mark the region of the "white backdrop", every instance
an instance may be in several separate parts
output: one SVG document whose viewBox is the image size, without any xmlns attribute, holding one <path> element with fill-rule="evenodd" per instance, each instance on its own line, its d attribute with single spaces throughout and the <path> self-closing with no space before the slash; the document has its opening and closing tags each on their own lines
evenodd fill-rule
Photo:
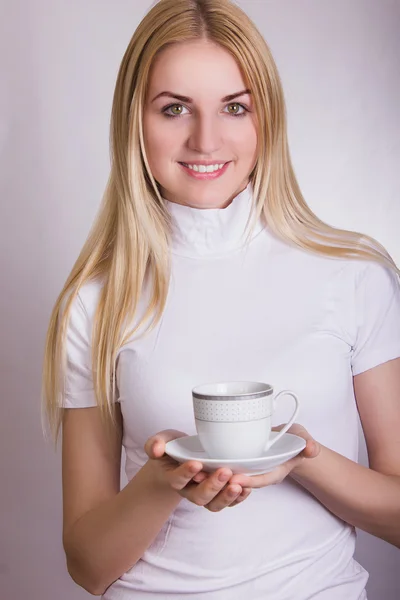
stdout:
<svg viewBox="0 0 400 600">
<path fill-rule="evenodd" d="M 0 0 L 0 191 L 1 345 L 0 464 L 0 597 L 5 600 L 78 600 L 90 597 L 67 577 L 61 542 L 61 504 L 60 459 L 42 439 L 39 409 L 40 373 L 44 338 L 51 307 L 80 249 L 99 204 L 108 175 L 108 127 L 113 88 L 119 63 L 133 31 L 152 3 L 148 0 Z M 290 140 L 295 168 L 305 196 L 316 213 L 333 224 L 366 232 L 381 240 L 400 263 L 400 187 L 399 176 L 400 152 L 400 69 L 400 0 L 239 0 L 239 4 L 249 13 L 269 42 L 282 76 L 287 100 Z M 359 536 L 357 558 L 370 571 L 369 600 L 398 600 L 400 593 L 400 554 L 394 547 L 363 533 Z"/>
</svg>

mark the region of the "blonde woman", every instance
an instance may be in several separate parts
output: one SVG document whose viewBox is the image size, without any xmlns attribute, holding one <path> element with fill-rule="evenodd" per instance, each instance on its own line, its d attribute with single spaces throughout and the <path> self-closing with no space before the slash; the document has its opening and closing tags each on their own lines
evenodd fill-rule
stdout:
<svg viewBox="0 0 400 600">
<path fill-rule="evenodd" d="M 397 268 L 385 250 L 370 237 L 333 228 L 318 220 L 305 203 L 295 177 L 288 150 L 284 99 L 278 72 L 265 41 L 249 18 L 229 0 L 162 0 L 153 6 L 133 35 L 119 70 L 112 111 L 112 159 L 110 179 L 97 220 L 56 304 L 49 327 L 44 368 L 44 392 L 47 414 L 56 434 L 62 424 L 64 545 L 69 573 L 78 585 L 106 600 L 160 599 L 249 600 L 363 600 L 368 575 L 353 559 L 356 526 L 395 545 L 400 546 L 400 294 Z M 302 400 L 301 424 L 291 429 L 308 442 L 303 454 L 263 476 L 241 476 L 223 467 L 209 476 L 195 459 L 180 465 L 164 454 L 166 441 L 195 432 L 190 391 L 196 384 L 220 380 L 266 381 L 295 390 Z M 367 441 L 370 469 L 357 465 L 359 415 Z M 128 484 L 120 491 L 121 446 L 125 447 Z"/>
</svg>

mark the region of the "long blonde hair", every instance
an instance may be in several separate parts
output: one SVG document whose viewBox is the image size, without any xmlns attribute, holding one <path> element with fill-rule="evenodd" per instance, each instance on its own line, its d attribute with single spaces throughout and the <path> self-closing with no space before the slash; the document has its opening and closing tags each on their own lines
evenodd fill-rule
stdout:
<svg viewBox="0 0 400 600">
<path fill-rule="evenodd" d="M 240 66 L 254 100 L 258 124 L 258 160 L 250 177 L 255 199 L 253 222 L 260 218 L 265 219 L 272 231 L 282 239 L 301 248 L 331 257 L 367 259 L 377 261 L 398 271 L 393 261 L 384 248 L 369 236 L 334 228 L 319 220 L 305 202 L 294 174 L 288 147 L 285 100 L 278 71 L 266 42 L 251 20 L 239 7 L 227 0 L 160 0 L 147 14 L 137 28 L 124 55 L 119 71 L 114 94 L 111 121 L 111 171 L 100 210 L 86 242 L 55 304 L 48 327 L 43 370 L 43 408 L 56 440 L 62 420 L 62 403 L 65 372 L 65 342 L 70 308 L 83 284 L 99 277 L 103 285 L 95 316 L 92 339 L 92 366 L 95 395 L 103 416 L 113 418 L 113 402 L 116 356 L 120 347 L 146 324 L 147 329 L 158 322 L 164 309 L 168 290 L 170 267 L 169 249 L 170 223 L 157 183 L 151 173 L 146 155 L 143 131 L 143 113 L 150 70 L 155 57 L 168 45 L 198 39 L 209 39 L 229 51 Z M 133 329 L 133 323 L 146 280 L 152 283 L 147 308 Z"/>
</svg>

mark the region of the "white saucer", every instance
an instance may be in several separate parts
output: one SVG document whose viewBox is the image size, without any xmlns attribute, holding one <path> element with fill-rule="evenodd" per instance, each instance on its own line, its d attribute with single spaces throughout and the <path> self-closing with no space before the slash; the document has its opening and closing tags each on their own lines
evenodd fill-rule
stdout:
<svg viewBox="0 0 400 600">
<path fill-rule="evenodd" d="M 271 471 L 278 466 L 299 454 L 306 447 L 306 441 L 301 437 L 291 434 L 286 433 L 268 450 L 260 457 L 249 459 L 210 459 L 203 449 L 197 435 L 182 437 L 171 441 L 166 444 L 165 453 L 180 463 L 195 459 L 203 464 L 203 470 L 207 472 L 212 472 L 221 467 L 226 467 L 230 469 L 235 473 L 250 475 L 262 474 Z M 271 432 L 271 440 L 279 433 L 275 432 Z"/>
</svg>

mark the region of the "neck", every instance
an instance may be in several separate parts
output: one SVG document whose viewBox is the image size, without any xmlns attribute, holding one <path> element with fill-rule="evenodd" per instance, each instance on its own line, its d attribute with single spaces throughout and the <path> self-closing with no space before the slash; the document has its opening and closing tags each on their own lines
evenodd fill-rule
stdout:
<svg viewBox="0 0 400 600">
<path fill-rule="evenodd" d="M 248 181 L 241 185 L 239 191 L 235 191 L 227 200 L 220 200 L 221 203 L 218 205 L 213 204 L 208 206 L 203 202 L 200 204 L 191 204 L 186 202 L 181 198 L 171 198 L 165 190 L 161 189 L 161 192 L 163 199 L 169 202 L 190 208 L 198 210 L 211 210 L 216 209 L 218 210 L 227 208 L 237 196 L 247 189 L 250 185 Z"/>
<path fill-rule="evenodd" d="M 167 208 L 171 216 L 172 228 L 172 237 L 171 244 L 173 253 L 182 255 L 191 258 L 207 258 L 221 256 L 238 250 L 244 246 L 246 241 L 247 226 L 251 218 L 253 206 L 253 192 L 251 182 L 242 191 L 232 198 L 228 206 L 224 208 L 195 208 L 173 202 L 165 199 Z M 251 233 L 250 240 L 263 228 L 259 222 Z"/>
</svg>

